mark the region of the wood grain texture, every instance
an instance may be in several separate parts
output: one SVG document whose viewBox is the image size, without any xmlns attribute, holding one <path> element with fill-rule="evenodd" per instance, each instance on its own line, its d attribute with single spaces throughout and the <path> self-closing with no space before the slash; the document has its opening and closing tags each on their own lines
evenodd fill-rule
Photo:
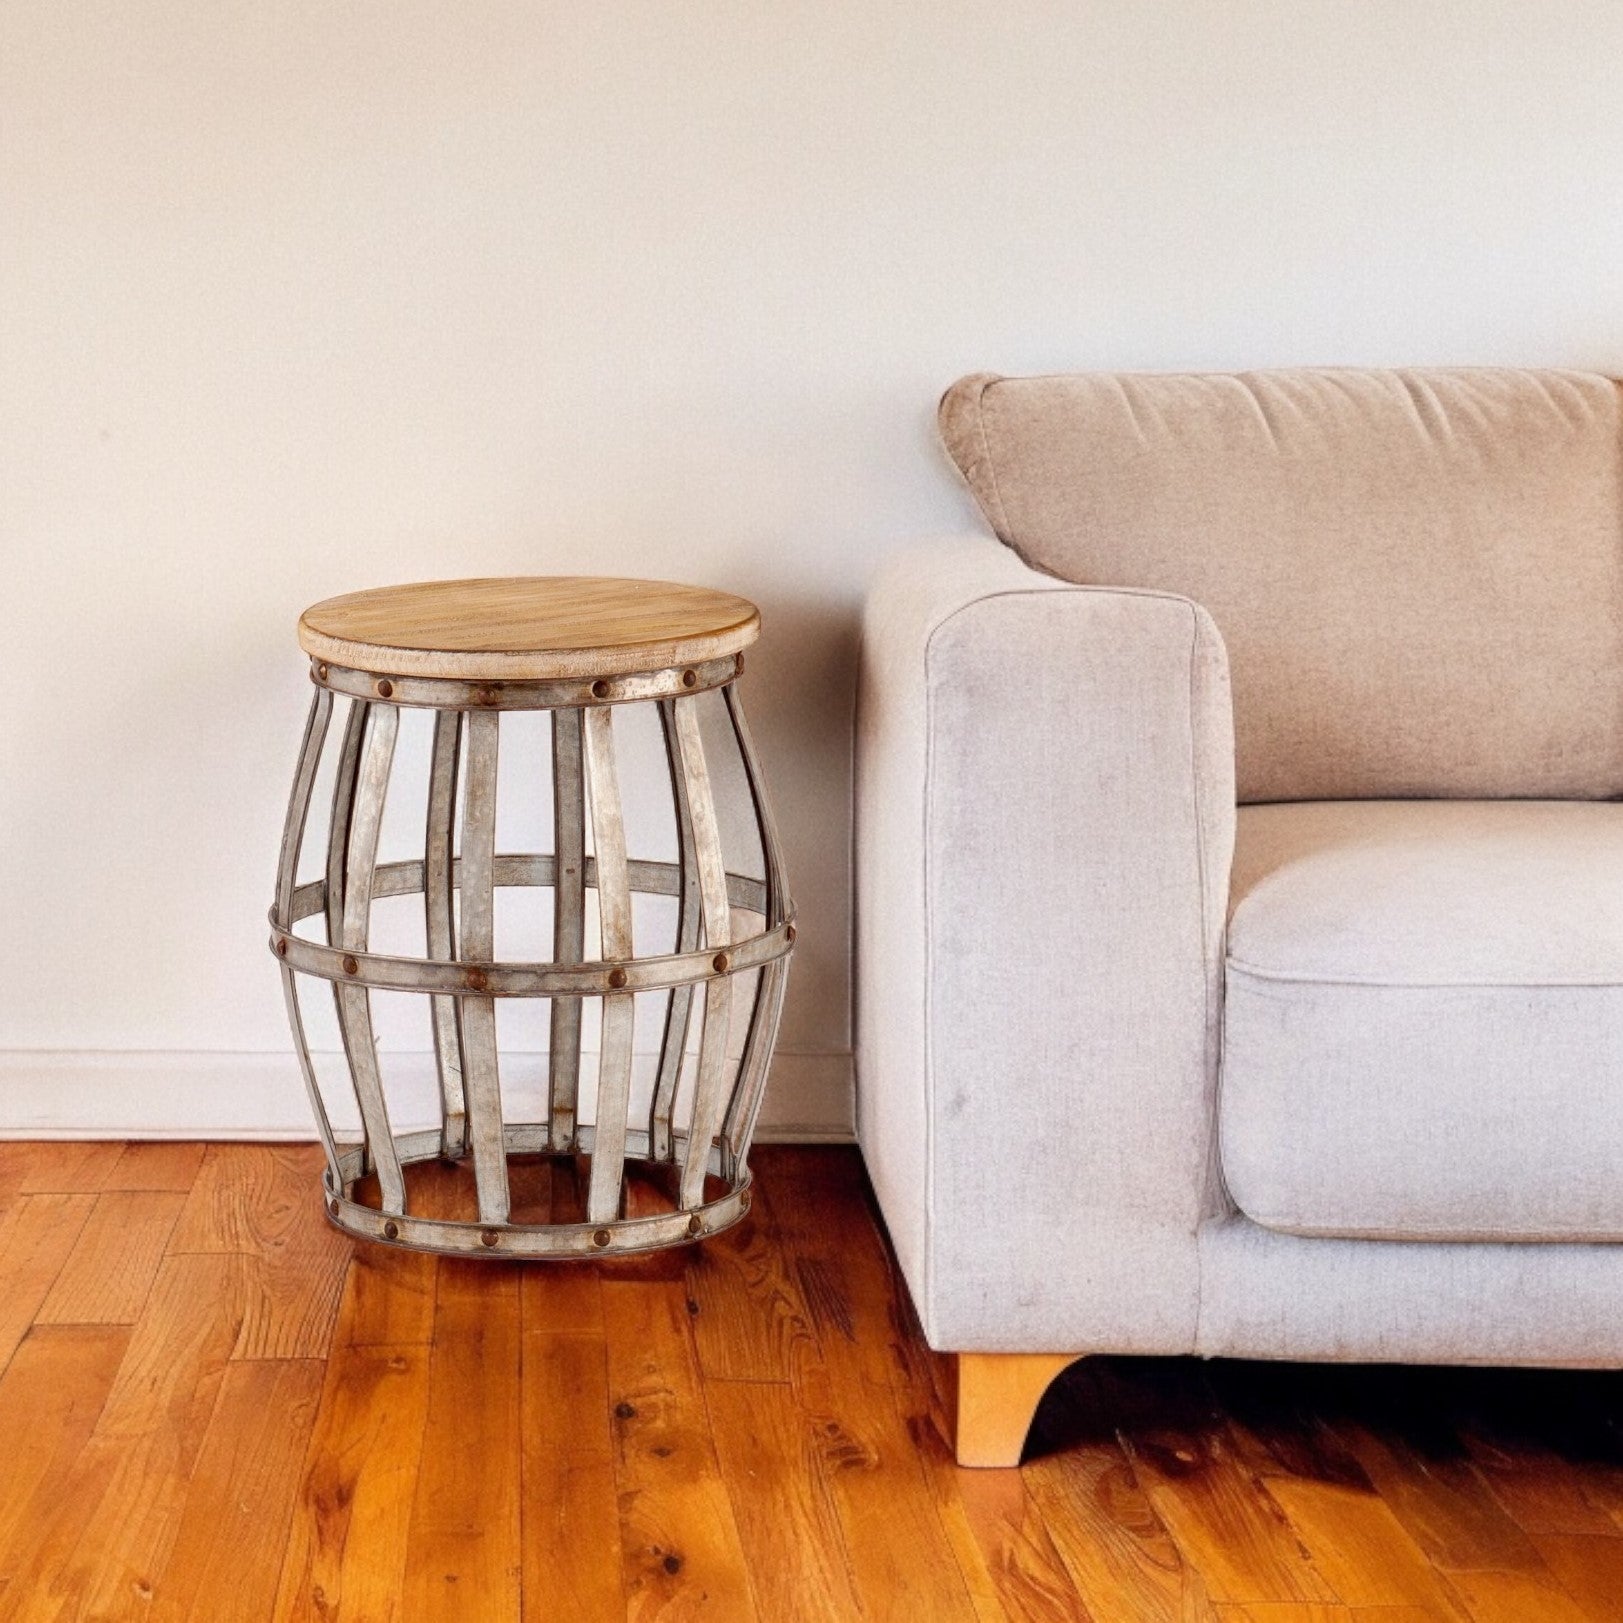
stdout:
<svg viewBox="0 0 1623 1623">
<path fill-rule="evenodd" d="M 759 614 L 752 603 L 728 593 L 674 583 L 613 577 L 499 577 L 495 578 L 416 583 L 362 591 L 323 601 L 306 610 L 299 622 L 299 644 L 312 658 L 367 672 L 476 681 L 568 679 L 657 670 L 722 657 L 747 647 L 759 633 Z"/>
<path fill-rule="evenodd" d="M 136 1321 L 161 1264 L 184 1199 L 179 1193 L 120 1192 L 99 1195 L 35 1319 L 39 1323 L 81 1323 L 132 1324 Z"/>
<path fill-rule="evenodd" d="M 97 1192 L 102 1188 L 104 1179 L 123 1154 L 125 1146 L 117 1141 L 15 1141 L 0 1146 L 0 1159 L 14 1177 L 18 1194 Z"/>
<path fill-rule="evenodd" d="M 441 1258 L 437 1281 L 434 1338 L 430 1356 L 429 1405 L 415 1481 L 404 1578 L 403 1617 L 449 1623 L 506 1623 L 521 1616 L 520 1472 L 521 1360 L 519 1276 L 515 1269 Z"/>
<path fill-rule="evenodd" d="M 732 1622 L 757 1616 L 733 1509 L 720 1473 L 687 1314 L 685 1289 L 677 1283 L 615 1280 L 602 1288 L 627 1616 L 636 1619 L 699 1616 Z"/>
<path fill-rule="evenodd" d="M 1326 1368 L 1091 1357 L 1060 1374 L 1041 1401 L 1021 1470 L 960 1471 L 943 1440 L 951 1367 L 923 1345 L 852 1150 L 762 1148 L 755 1157 L 758 1197 L 749 1223 L 713 1244 L 641 1259 L 521 1268 L 350 1246 L 326 1229 L 310 1147 L 211 1146 L 202 1154 L 0 1145 L 0 1621 L 141 1618 L 317 1623 L 655 1618 L 1015 1623 L 1617 1623 L 1623 1611 L 1623 1376 L 1558 1372 Z M 579 1215 L 580 1178 L 535 1166 L 515 1172 L 515 1199 L 556 1216 Z M 41 1321 L 73 1258 L 57 1309 L 133 1312 L 133 1323 Z M 429 1204 L 463 1198 L 466 1176 L 442 1167 L 424 1183 Z M 634 1207 L 670 1196 L 639 1179 L 627 1192 Z"/>
<path fill-rule="evenodd" d="M 247 1258 L 247 1298 L 241 1333 L 233 1356 L 240 1359 L 325 1357 L 352 1250 L 349 1240 L 325 1221 L 317 1192 L 322 1157 L 315 1146 L 211 1145 L 198 1169 L 169 1244 L 171 1253 L 231 1253 Z"/>
<path fill-rule="evenodd" d="M 4 1593 L 31 1550 L 34 1531 L 47 1519 L 65 1487 L 99 1417 L 130 1336 L 123 1327 L 67 1326 L 38 1330 L 28 1338 L 0 1379 L 0 1434 L 8 1440 L 6 1464 L 0 1475 L 0 1596 Z"/>
<path fill-rule="evenodd" d="M 136 1142 L 124 1145 L 104 1174 L 101 1184 L 102 1190 L 188 1192 L 192 1188 L 208 1147 L 203 1142 Z"/>
<path fill-rule="evenodd" d="M 278 1623 L 403 1623 L 402 1596 L 413 1502 L 427 1422 L 429 1383 L 429 1346 L 353 1344 L 340 1331 L 334 1343 L 294 1505 L 273 1615 Z"/>
<path fill-rule="evenodd" d="M 94 1197 L 84 1194 L 41 1194 L 18 1197 L 0 1218 L 0 1332 L 0 1369 L 4 1368 L 31 1325 L 76 1244 L 93 1207 Z"/>
<path fill-rule="evenodd" d="M 265 1616 L 265 1597 L 274 1592 L 283 1563 L 306 1445 L 321 1390 L 324 1365 L 315 1359 L 234 1362 L 225 1370 L 216 1406 L 191 1473 L 179 1528 L 157 1583 L 151 1615 L 164 1623 L 254 1623 Z"/>
<path fill-rule="evenodd" d="M 599 1321 L 597 1331 L 557 1329 L 552 1315 L 532 1316 L 530 1294 L 523 1296 L 522 1388 L 520 1449 L 522 1477 L 522 1602 L 526 1623 L 543 1623 L 554 1618 L 615 1618 L 624 1614 L 625 1602 L 606 1348 Z"/>
<path fill-rule="evenodd" d="M 148 1610 L 180 1525 L 198 1455 L 240 1325 L 243 1266 L 236 1257 L 166 1257 L 142 1310 L 97 1423 L 49 1515 L 33 1528 L 33 1547 L 10 1592 L 29 1597 L 24 1617 L 120 1617 Z"/>
<path fill-rule="evenodd" d="M 1019 1464 L 1036 1409 L 1053 1380 L 1076 1359 L 1070 1354 L 963 1354 L 957 1355 L 955 1412 L 951 1432 L 958 1462 L 967 1467 L 1011 1467 Z"/>
</svg>

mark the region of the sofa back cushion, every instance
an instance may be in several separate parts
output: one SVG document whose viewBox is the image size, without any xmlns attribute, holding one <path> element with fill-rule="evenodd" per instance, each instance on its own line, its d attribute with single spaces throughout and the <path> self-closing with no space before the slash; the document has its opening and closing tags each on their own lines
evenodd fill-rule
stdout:
<svg viewBox="0 0 1623 1623">
<path fill-rule="evenodd" d="M 1154 588 L 1186 595 L 1209 609 L 1228 646 L 1234 695 L 1238 786 L 1241 801 L 1421 796 L 1595 798 L 1623 795 L 1623 411 L 1614 381 L 1582 372 L 1455 369 L 1410 371 L 1295 370 L 1225 375 L 1096 374 L 1024 379 L 977 375 L 953 385 L 941 403 L 942 437 L 995 531 L 1033 567 L 1074 582 Z"/>
</svg>

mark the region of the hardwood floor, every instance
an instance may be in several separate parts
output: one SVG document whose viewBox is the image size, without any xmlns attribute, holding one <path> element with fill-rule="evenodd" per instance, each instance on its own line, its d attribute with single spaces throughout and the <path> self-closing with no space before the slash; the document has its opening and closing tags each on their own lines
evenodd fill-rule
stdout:
<svg viewBox="0 0 1623 1623">
<path fill-rule="evenodd" d="M 959 1472 L 937 1430 L 936 1362 L 919 1341 L 851 1150 L 763 1149 L 755 1157 L 760 1193 L 748 1225 L 705 1247 L 636 1262 L 517 1267 L 355 1249 L 322 1221 L 309 1147 L 0 1144 L 0 1618 L 435 1623 L 621 1619 L 1151 1620 L 1179 1623 L 1418 1623 L 1425 1619 L 1574 1623 L 1623 1620 L 1623 1375 L 1344 1369 L 1113 1359 L 1080 1363 L 1048 1395 L 1022 1471 Z"/>
</svg>

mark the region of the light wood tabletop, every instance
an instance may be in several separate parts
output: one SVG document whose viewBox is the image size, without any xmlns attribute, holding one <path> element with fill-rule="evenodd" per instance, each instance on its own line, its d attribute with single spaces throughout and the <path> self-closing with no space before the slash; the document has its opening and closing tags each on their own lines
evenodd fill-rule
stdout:
<svg viewBox="0 0 1623 1623">
<path fill-rule="evenodd" d="M 607 577 L 560 576 L 474 579 L 416 583 L 365 590 L 325 600 L 306 610 L 299 620 L 299 645 L 314 659 L 365 672 L 470 681 L 574 679 L 652 671 L 734 655 L 756 640 L 760 614 L 752 603 L 731 594 L 679 583 Z"/>
</svg>

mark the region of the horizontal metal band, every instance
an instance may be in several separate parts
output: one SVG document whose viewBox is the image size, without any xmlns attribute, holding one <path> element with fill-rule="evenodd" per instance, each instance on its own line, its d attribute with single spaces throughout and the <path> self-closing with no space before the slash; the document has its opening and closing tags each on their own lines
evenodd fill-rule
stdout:
<svg viewBox="0 0 1623 1623">
<path fill-rule="evenodd" d="M 499 854 L 494 857 L 494 884 L 498 887 L 551 887 L 555 882 L 556 860 L 552 855 Z M 375 869 L 372 893 L 374 899 L 421 893 L 424 887 L 424 864 L 420 858 L 381 864 Z M 681 869 L 676 863 L 632 859 L 626 864 L 632 892 L 675 897 L 680 894 Z M 742 875 L 727 874 L 729 898 L 732 905 L 764 916 L 767 898 L 765 881 Z M 326 903 L 326 881 L 318 878 L 295 888 L 289 925 L 324 911 Z M 597 876 L 595 855 L 586 857 L 584 885 L 595 889 Z M 461 857 L 452 862 L 451 886 L 460 884 Z"/>
<path fill-rule="evenodd" d="M 695 1207 L 649 1216 L 579 1224 L 489 1224 L 389 1214 L 351 1199 L 354 1183 L 362 1174 L 364 1148 L 356 1145 L 339 1152 L 342 1187 L 335 1190 L 330 1172 L 323 1175 L 327 1214 L 334 1225 L 352 1235 L 409 1250 L 493 1258 L 576 1258 L 633 1253 L 698 1241 L 729 1228 L 747 1212 L 751 1203 L 750 1176 L 744 1169 L 722 1197 Z M 402 1166 L 438 1158 L 442 1144 L 439 1129 L 397 1136 L 393 1141 Z M 521 1125 L 503 1130 L 506 1154 L 545 1154 L 548 1146 L 546 1125 Z M 625 1135 L 628 1164 L 648 1159 L 648 1132 L 631 1130 Z M 593 1127 L 579 1128 L 580 1150 L 590 1154 L 596 1133 Z M 708 1162 L 711 1175 L 720 1176 L 721 1151 L 713 1147 Z M 573 1164 L 573 1155 L 554 1155 L 547 1158 Z"/>
<path fill-rule="evenodd" d="M 790 920 L 773 930 L 715 949 L 564 966 L 550 963 L 450 962 L 376 954 L 312 941 L 278 927 L 272 917 L 271 950 L 292 970 L 341 984 L 440 995 L 494 997 L 600 996 L 612 992 L 652 991 L 709 980 L 759 967 L 791 953 L 795 928 Z"/>
<path fill-rule="evenodd" d="M 637 674 L 542 681 L 468 681 L 395 675 L 384 671 L 361 671 L 313 659 L 310 667 L 311 681 L 335 692 L 366 701 L 400 706 L 463 710 L 531 710 L 590 707 L 687 696 L 719 688 L 734 680 L 741 669 L 741 656 L 731 654 L 721 658 Z"/>
</svg>

